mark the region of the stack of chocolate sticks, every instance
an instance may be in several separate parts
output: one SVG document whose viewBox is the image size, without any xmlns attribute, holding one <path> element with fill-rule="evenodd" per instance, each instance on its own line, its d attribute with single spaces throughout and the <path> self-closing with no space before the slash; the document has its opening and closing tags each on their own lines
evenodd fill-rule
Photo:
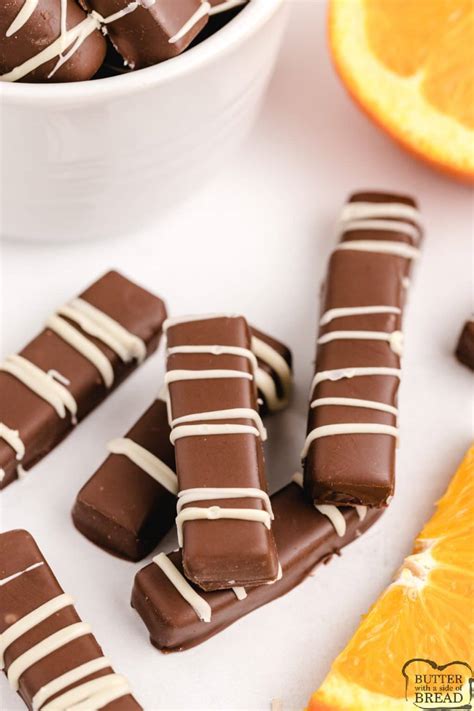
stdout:
<svg viewBox="0 0 474 711">
<path fill-rule="evenodd" d="M 316 565 L 328 559 L 374 523 L 391 500 L 394 490 L 395 450 L 398 437 L 397 393 L 401 375 L 402 336 L 401 325 L 412 263 L 418 255 L 422 234 L 419 211 L 410 197 L 375 193 L 356 193 L 346 203 L 339 226 L 340 241 L 331 256 L 323 294 L 315 373 L 311 387 L 307 434 L 302 453 L 304 475 L 295 475 L 292 482 L 270 498 L 269 516 L 280 566 L 278 578 L 264 585 L 242 580 L 243 561 L 226 559 L 221 583 L 202 574 L 210 556 L 229 555 L 220 539 L 244 542 L 248 563 L 253 553 L 251 535 L 259 534 L 257 523 L 246 521 L 219 522 L 219 532 L 211 510 L 230 506 L 224 499 L 199 501 L 199 521 L 183 518 L 183 511 L 197 503 L 186 498 L 186 491 L 178 495 L 178 526 L 187 521 L 179 537 L 184 546 L 167 557 L 162 553 L 136 575 L 131 602 L 147 626 L 152 643 L 163 651 L 182 650 L 199 644 L 254 609 L 286 593 L 304 579 Z M 196 472 L 204 471 L 208 477 L 208 449 L 218 446 L 204 429 L 187 431 L 191 444 L 178 461 L 178 482 L 180 461 L 193 474 L 185 474 L 183 486 L 215 487 L 216 479 L 199 478 Z M 193 380 L 193 394 L 170 389 L 170 402 L 173 414 L 205 409 L 212 409 Z M 172 335 L 171 347 L 187 345 L 188 355 L 196 324 L 171 321 L 177 333 Z M 171 358 L 168 362 L 168 382 L 180 382 L 173 369 L 184 369 L 186 361 Z M 199 371 L 204 364 L 196 359 L 190 367 Z M 251 435 L 236 437 L 220 434 L 223 443 L 227 436 L 243 441 Z M 266 548 L 267 561 L 273 561 L 273 548 Z M 265 533 L 264 515 L 260 516 L 260 534 Z M 224 466 L 216 474 L 222 487 Z M 200 333 L 196 343 L 207 339 Z M 260 535 L 262 546 L 269 538 Z M 216 334 L 205 329 L 205 337 Z M 193 553 L 198 557 L 198 567 L 193 560 Z M 224 398 L 226 406 L 234 404 Z"/>
<path fill-rule="evenodd" d="M 77 529 L 100 547 L 123 558 L 139 561 L 154 550 L 175 523 L 179 549 L 169 554 L 159 552 L 135 577 L 131 602 L 148 629 L 152 643 L 163 651 L 183 650 L 201 643 L 249 612 L 293 589 L 321 562 L 325 562 L 375 523 L 393 496 L 398 413 L 397 393 L 401 375 L 402 319 L 412 262 L 418 257 L 422 231 L 417 207 L 411 197 L 357 192 L 346 205 L 339 225 L 340 241 L 332 253 L 323 292 L 315 372 L 311 387 L 307 434 L 302 453 L 303 473 L 295 474 L 284 488 L 269 497 L 264 454 L 266 435 L 264 417 L 287 406 L 291 393 L 292 355 L 285 345 L 252 327 L 241 314 L 209 314 L 167 319 L 163 301 L 112 271 L 49 318 L 43 331 L 17 355 L 0 363 L 0 487 L 8 485 L 40 460 L 157 347 L 163 330 L 166 334 L 167 362 L 164 388 L 128 433 L 107 443 L 108 457 L 79 492 L 72 512 Z M 0 648 L 8 678 L 30 708 L 46 709 L 61 696 L 67 708 L 81 709 L 106 697 L 117 711 L 139 708 L 125 680 L 114 673 L 85 624 L 78 618 L 69 596 L 64 595 L 29 533 L 14 530 L 0 535 Z"/>
</svg>

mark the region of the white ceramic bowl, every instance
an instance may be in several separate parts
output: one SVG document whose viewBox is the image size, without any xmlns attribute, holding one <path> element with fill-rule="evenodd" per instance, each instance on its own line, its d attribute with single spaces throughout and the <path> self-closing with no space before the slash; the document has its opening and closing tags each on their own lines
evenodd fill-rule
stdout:
<svg viewBox="0 0 474 711">
<path fill-rule="evenodd" d="M 229 24 L 194 48 L 159 65 L 125 75 L 95 81 L 65 84 L 0 83 L 0 144 L 2 167 L 0 190 L 0 232 L 3 238 L 58 241 L 107 237 L 132 232 L 156 220 L 169 205 L 184 197 L 218 168 L 242 139 L 255 117 L 275 60 L 285 20 L 284 0 L 252 0 Z"/>
</svg>

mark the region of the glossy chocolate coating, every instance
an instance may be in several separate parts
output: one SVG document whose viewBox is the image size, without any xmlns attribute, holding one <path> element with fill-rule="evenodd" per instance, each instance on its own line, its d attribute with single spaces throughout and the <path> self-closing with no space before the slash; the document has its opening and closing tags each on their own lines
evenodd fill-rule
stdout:
<svg viewBox="0 0 474 711">
<path fill-rule="evenodd" d="M 170 41 L 181 29 L 201 6 L 201 0 L 156 0 L 149 7 L 139 6 L 133 11 L 107 25 L 108 35 L 114 46 L 131 68 L 137 69 L 153 65 L 175 56 L 184 51 L 208 21 L 207 14 L 200 18 L 181 39 L 171 43 Z M 91 9 L 96 11 L 105 18 L 114 15 L 126 6 L 125 0 L 83 0 L 84 4 Z"/>
<path fill-rule="evenodd" d="M 474 320 L 470 320 L 466 322 L 460 335 L 456 350 L 456 356 L 458 360 L 472 370 L 474 370 Z"/>
<path fill-rule="evenodd" d="M 204 589 L 212 590 L 240 585 L 259 584 L 276 578 L 278 563 L 272 532 L 259 522 L 230 519 L 211 520 L 189 520 L 184 525 L 183 564 L 187 577 Z M 252 487 L 266 490 L 263 449 L 261 439 L 251 434 L 221 434 L 207 436 L 190 436 L 178 439 L 175 444 L 176 465 L 180 490 L 204 487 Z M 238 408 L 257 408 L 257 395 L 254 381 L 242 378 L 215 378 L 202 380 L 183 380 L 169 384 L 172 415 L 174 419 L 193 413 Z M 212 345 L 240 347 L 251 350 L 251 336 L 247 323 L 243 317 L 219 317 L 174 324 L 168 330 L 168 347 L 196 345 Z M 242 356 L 199 353 L 177 353 L 169 356 L 167 362 L 168 373 L 174 370 L 199 370 L 227 369 L 253 373 L 250 361 Z M 198 503 L 202 507 L 242 508 L 264 510 L 262 499 L 251 498 L 235 499 L 214 499 Z M 231 420 L 236 424 L 254 426 L 253 419 Z"/>
<path fill-rule="evenodd" d="M 95 543 L 113 554 L 135 561 L 140 560 L 156 547 L 163 536 L 172 528 L 176 514 L 176 497 L 124 455 L 110 454 L 79 492 L 72 512 L 73 520 L 78 530 Z M 157 399 L 125 436 L 142 446 L 163 461 L 166 465 L 175 470 L 174 449 L 169 440 L 170 432 L 165 402 Z M 251 333 L 267 343 L 282 355 L 291 368 L 291 353 L 285 345 L 252 327 Z M 272 376 L 280 393 L 282 388 L 279 378 L 269 365 L 258 358 L 258 365 Z M 260 392 L 261 402 L 260 412 L 268 413 L 268 409 Z"/>
<path fill-rule="evenodd" d="M 4 581 L 0 588 L 0 634 L 4 633 L 11 625 L 45 603 L 63 593 L 62 589 L 31 535 L 23 530 L 14 530 L 0 534 L 0 580 Z M 19 693 L 28 708 L 32 708 L 32 699 L 39 689 L 52 680 L 82 664 L 102 656 L 103 651 L 92 634 L 87 634 L 70 642 L 44 657 L 24 671 L 19 680 Z M 5 650 L 5 673 L 18 657 L 50 635 L 67 626 L 82 621 L 74 607 L 70 605 L 51 615 L 12 642 Z M 138 711 L 142 708 L 130 694 L 109 703 L 102 708 L 112 711 Z M 49 698 L 48 702 L 74 687 L 113 672 L 110 666 L 93 673 L 66 687 Z M 38 563 L 42 564 L 5 582 L 4 579 L 17 574 Z"/>
<path fill-rule="evenodd" d="M 119 454 L 110 454 L 79 492 L 72 513 L 74 523 L 80 532 L 102 548 L 127 559 L 137 561 L 146 556 L 173 526 L 176 513 L 176 497 L 127 457 Z M 166 404 L 158 398 L 129 431 L 126 436 L 153 454 L 174 470 L 175 466 L 174 449 L 169 439 L 170 431 L 167 418 Z"/>
<path fill-rule="evenodd" d="M 24 4 L 24 0 L 4 0 L 1 7 L 0 18 L 0 74 L 6 74 L 36 55 L 56 40 L 60 36 L 61 6 L 59 0 L 40 0 L 32 15 L 22 27 L 10 37 L 6 36 L 7 31 Z M 19 80 L 26 82 L 41 82 L 50 81 L 54 82 L 81 81 L 89 79 L 98 71 L 104 59 L 106 51 L 106 42 L 100 30 L 94 30 L 64 64 L 48 79 L 58 60 L 58 56 L 42 64 Z M 66 26 L 68 30 L 76 26 L 86 18 L 86 14 L 75 0 L 66 0 L 67 20 Z M 65 53 L 71 48 L 66 46 Z"/>
<path fill-rule="evenodd" d="M 396 438 L 383 434 L 325 436 L 311 443 L 304 467 L 305 486 L 309 496 L 319 503 L 383 506 L 387 504 L 394 491 L 394 479 Z M 385 305 L 399 307 L 403 312 L 406 296 L 405 278 L 410 274 L 410 260 L 394 255 L 359 251 L 335 251 L 330 259 L 321 301 L 321 315 L 330 309 L 343 307 Z M 354 367 L 381 366 L 400 369 L 400 359 L 392 350 L 388 342 L 372 340 L 335 340 L 318 345 L 315 372 Z M 396 376 L 374 375 L 323 381 L 312 391 L 311 398 L 344 397 L 376 401 L 396 407 L 399 380 Z M 367 408 L 332 405 L 309 409 L 307 433 L 320 426 L 344 423 L 372 423 L 396 426 L 396 415 Z M 319 335 L 341 330 L 384 331 L 389 332 L 401 330 L 401 314 L 371 314 L 336 318 L 320 328 Z M 357 240 L 387 240 L 412 244 L 411 238 L 405 234 L 392 231 L 356 230 L 343 233 L 342 241 Z M 415 202 L 409 197 L 379 193 L 357 193 L 350 198 L 350 202 L 395 202 L 415 206 Z"/>
<path fill-rule="evenodd" d="M 108 347 L 93 337 L 87 336 L 109 359 L 115 375 L 113 386 L 109 389 L 105 386 L 99 373 L 92 363 L 47 327 L 19 353 L 46 372 L 54 368 L 70 381 L 69 389 L 78 404 L 78 422 L 82 419 L 107 397 L 111 391 L 137 368 L 137 360 L 125 363 Z M 11 429 L 18 430 L 27 450 L 21 464 L 26 471 L 53 449 L 74 427 L 69 416 L 62 419 L 58 416 L 52 406 L 9 373 L 0 371 L 0 420 Z M 163 301 L 116 272 L 112 271 L 104 275 L 81 294 L 82 298 L 101 310 L 144 341 L 149 355 L 157 349 L 166 312 Z M 0 488 L 5 487 L 17 477 L 15 451 L 0 437 L 0 468 L 5 472 Z M 81 327 L 74 323 L 79 332 Z"/>
<path fill-rule="evenodd" d="M 342 538 L 338 536 L 328 518 L 317 511 L 297 484 L 291 483 L 271 497 L 275 519 L 273 528 L 282 570 L 282 578 L 272 584 L 249 588 L 245 599 L 239 601 L 232 590 L 208 592 L 197 591 L 208 603 L 212 610 L 211 622 L 202 622 L 193 610 L 155 563 L 151 563 L 136 574 L 132 595 L 132 605 L 138 612 L 149 631 L 151 643 L 163 652 L 184 650 L 202 643 L 253 610 L 285 594 L 302 582 L 319 563 L 325 563 L 369 527 L 381 514 L 380 510 L 369 510 L 364 521 L 360 521 L 355 509 L 348 508 L 342 509 L 348 530 Z M 182 571 L 181 553 L 171 553 L 168 557 Z"/>
</svg>

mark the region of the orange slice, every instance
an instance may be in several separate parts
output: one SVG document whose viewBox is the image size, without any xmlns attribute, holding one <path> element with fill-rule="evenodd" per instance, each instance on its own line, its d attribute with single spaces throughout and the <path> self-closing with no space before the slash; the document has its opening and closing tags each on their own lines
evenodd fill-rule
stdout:
<svg viewBox="0 0 474 711">
<path fill-rule="evenodd" d="M 469 678 L 474 661 L 474 616 L 473 611 L 474 571 L 474 445 L 466 456 L 443 498 L 439 502 L 435 513 L 416 539 L 412 554 L 408 556 L 394 580 L 365 617 L 348 645 L 336 659 L 322 686 L 311 698 L 307 711 L 407 711 L 418 707 L 413 703 L 418 699 L 420 708 L 468 708 L 459 702 L 469 702 Z M 456 681 L 464 697 L 458 696 L 450 706 L 444 706 L 439 697 L 425 698 L 426 693 L 435 693 L 432 686 L 457 685 L 431 679 L 425 684 L 425 676 L 436 673 L 462 677 Z M 458 663 L 441 671 L 437 668 L 454 662 Z M 416 697 L 417 692 L 425 697 Z"/>
<path fill-rule="evenodd" d="M 464 180 L 474 181 L 474 3 L 470 0 L 331 0 L 329 19 L 329 37 L 332 54 L 337 70 L 350 93 L 365 111 L 396 140 L 418 156 Z"/>
</svg>

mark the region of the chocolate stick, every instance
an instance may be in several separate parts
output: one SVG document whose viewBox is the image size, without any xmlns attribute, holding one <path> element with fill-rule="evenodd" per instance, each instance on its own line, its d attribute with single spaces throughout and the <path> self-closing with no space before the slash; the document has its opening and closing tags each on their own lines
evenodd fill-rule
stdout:
<svg viewBox="0 0 474 711">
<path fill-rule="evenodd" d="M 251 336 L 246 320 L 240 316 L 207 315 L 168 320 L 165 325 L 168 338 L 168 352 L 166 382 L 169 394 L 169 420 L 172 427 L 171 439 L 175 446 L 176 465 L 180 492 L 176 519 L 179 545 L 183 547 L 183 565 L 187 576 L 203 588 L 208 590 L 263 583 L 275 579 L 278 571 L 278 562 L 271 530 L 272 513 L 265 482 L 262 440 L 266 434 L 257 410 L 257 396 L 255 384 L 256 360 L 251 348 Z"/>
<path fill-rule="evenodd" d="M 158 399 L 147 410 L 125 436 L 108 444 L 109 456 L 79 492 L 72 512 L 74 524 L 85 536 L 106 550 L 127 559 L 140 560 L 156 547 L 161 539 L 172 527 L 176 514 L 177 479 L 175 473 L 174 449 L 170 442 L 170 431 L 165 403 Z M 260 412 L 279 410 L 288 402 L 291 386 L 291 353 L 282 343 L 251 327 L 252 339 L 252 349 L 257 356 L 258 365 L 256 379 L 259 390 Z"/>
<path fill-rule="evenodd" d="M 18 692 L 27 706 L 35 711 L 62 708 L 83 711 L 105 707 L 111 711 L 139 711 L 141 707 L 131 694 L 127 680 L 113 671 L 110 661 L 104 656 L 88 624 L 82 622 L 75 609 L 73 599 L 63 591 L 31 535 L 24 530 L 14 530 L 0 534 L 0 656 L 5 673 L 13 690 Z"/>
<path fill-rule="evenodd" d="M 0 488 L 5 487 L 47 454 L 91 411 L 102 401 L 157 348 L 166 311 L 161 300 L 114 271 L 104 275 L 77 298 L 60 308 L 47 320 L 45 329 L 17 355 L 7 357 L 0 365 Z"/>
<path fill-rule="evenodd" d="M 108 443 L 109 455 L 77 495 L 72 514 L 75 526 L 85 536 L 104 549 L 119 556 L 136 561 L 146 556 L 172 527 L 176 516 L 176 497 L 178 489 L 175 467 L 174 449 L 169 439 L 170 433 L 165 402 L 157 398 L 124 437 Z"/>
<path fill-rule="evenodd" d="M 323 296 L 315 374 L 312 384 L 306 443 L 303 452 L 305 485 L 308 495 L 318 503 L 387 506 L 394 489 L 395 450 L 397 441 L 397 395 L 400 378 L 400 359 L 402 348 L 401 322 L 411 264 L 418 255 L 422 233 L 419 213 L 413 200 L 409 197 L 379 193 L 360 193 L 352 196 L 344 209 L 340 225 L 341 241 L 331 256 Z"/>
<path fill-rule="evenodd" d="M 325 563 L 342 548 L 371 526 L 382 513 L 377 509 L 324 507 L 325 514 L 319 511 L 305 497 L 302 488 L 302 476 L 271 497 L 275 518 L 273 527 L 282 573 L 275 583 L 249 588 L 204 592 L 184 579 L 181 555 L 178 551 L 167 555 L 161 553 L 136 575 L 132 595 L 132 605 L 141 617 L 149 631 L 152 644 L 164 652 L 184 650 L 202 643 L 253 610 L 285 594 L 302 582 L 319 563 Z"/>
</svg>

